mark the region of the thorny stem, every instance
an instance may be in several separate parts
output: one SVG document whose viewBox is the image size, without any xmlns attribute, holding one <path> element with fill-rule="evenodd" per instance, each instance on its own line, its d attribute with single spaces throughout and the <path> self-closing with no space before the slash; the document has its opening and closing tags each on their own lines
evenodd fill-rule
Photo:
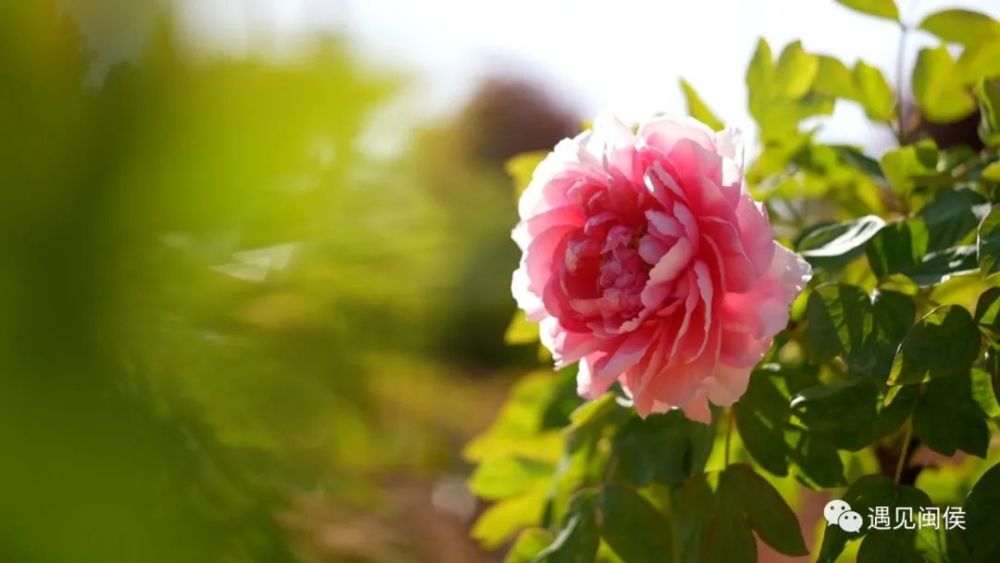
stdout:
<svg viewBox="0 0 1000 563">
<path fill-rule="evenodd" d="M 911 421 L 908 420 L 905 434 L 901 448 L 900 454 L 895 471 L 894 482 L 897 486 L 900 483 L 902 472 L 907 460 L 909 447 L 912 437 L 913 426 Z"/>
</svg>

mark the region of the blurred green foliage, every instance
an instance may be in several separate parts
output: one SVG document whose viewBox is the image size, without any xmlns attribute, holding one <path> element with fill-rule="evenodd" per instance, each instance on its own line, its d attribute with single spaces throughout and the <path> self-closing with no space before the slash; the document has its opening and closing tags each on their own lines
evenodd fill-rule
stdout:
<svg viewBox="0 0 1000 563">
<path fill-rule="evenodd" d="M 461 467 L 456 448 L 485 414 L 481 404 L 492 385 L 459 373 L 491 373 L 530 358 L 533 351 L 505 349 L 501 337 L 512 308 L 507 275 L 516 256 L 507 236 L 515 208 L 500 170 L 460 147 L 480 132 L 476 123 L 435 122 L 398 155 L 371 156 L 363 142 L 379 109 L 401 91 L 406 79 L 366 67 L 335 36 L 319 40 L 302 58 L 282 63 L 252 58 L 191 57 L 164 16 L 139 57 L 101 72 L 74 19 L 48 0 L 6 3 L 0 8 L 0 311 L 0 435 L 5 457 L 0 467 L 0 560 L 23 562 L 135 561 L 152 562 L 339 560 L 434 560 L 403 540 L 362 533 L 361 547 L 326 545 L 330 553 L 314 554 L 279 523 L 301 523 L 300 495 L 319 492 L 356 519 L 396 503 L 381 481 L 399 471 L 416 479 Z M 322 509 L 306 528 L 324 526 Z M 468 208 L 489 208 L 494 213 L 469 215 Z"/>
</svg>

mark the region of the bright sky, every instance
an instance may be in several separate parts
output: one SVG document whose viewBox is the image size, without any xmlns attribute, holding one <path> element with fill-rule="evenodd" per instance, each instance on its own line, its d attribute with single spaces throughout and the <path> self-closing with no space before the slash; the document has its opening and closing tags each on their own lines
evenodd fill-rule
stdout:
<svg viewBox="0 0 1000 563">
<path fill-rule="evenodd" d="M 468 91 L 475 78 L 499 69 L 516 76 L 525 75 L 544 82 L 588 116 L 605 110 L 634 121 L 655 112 L 682 113 L 685 107 L 676 81 L 682 76 L 689 80 L 724 121 L 750 129 L 743 73 L 759 36 L 767 38 L 776 54 L 787 42 L 801 38 L 807 50 L 836 55 L 849 64 L 860 57 L 881 68 L 894 83 L 899 30 L 893 23 L 854 13 L 831 0 L 329 0 L 178 0 L 178 18 L 188 37 L 198 45 L 235 53 L 246 52 L 251 44 L 276 56 L 290 56 L 313 31 L 339 30 L 356 39 L 363 53 L 388 66 L 414 71 L 421 80 L 407 101 L 411 116 L 428 115 L 455 105 L 456 97 Z M 950 7 L 966 7 L 1000 18 L 1000 0 L 897 0 L 905 22 L 916 25 L 928 13 Z M 862 112 L 851 104 L 840 103 L 835 117 L 824 126 L 826 139 L 859 142 L 858 128 L 868 128 Z M 892 141 L 888 131 L 867 131 L 866 144 L 874 151 Z M 918 31 L 910 35 L 908 68 L 917 47 L 935 43 L 928 35 Z"/>
</svg>

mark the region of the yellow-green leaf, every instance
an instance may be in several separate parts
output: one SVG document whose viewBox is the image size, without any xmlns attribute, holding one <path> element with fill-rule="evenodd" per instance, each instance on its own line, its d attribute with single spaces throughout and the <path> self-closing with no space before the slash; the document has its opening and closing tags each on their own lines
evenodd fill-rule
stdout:
<svg viewBox="0 0 1000 563">
<path fill-rule="evenodd" d="M 963 85 L 974 85 L 984 78 L 993 78 L 1000 77 L 1000 36 L 989 40 L 980 42 L 965 48 L 956 63 L 956 70 Z"/>
<path fill-rule="evenodd" d="M 927 48 L 921 49 L 914 69 L 912 82 L 915 99 L 924 117 L 930 121 L 943 123 L 956 121 L 967 116 L 975 110 L 975 102 L 971 94 L 963 87 L 954 62 L 946 46 L 942 45 L 936 48 Z"/>
<path fill-rule="evenodd" d="M 819 58 L 815 55 L 808 53 L 803 49 L 800 41 L 795 41 L 787 45 L 781 52 L 775 69 L 774 86 L 783 97 L 790 99 L 797 99 L 803 96 L 808 92 L 816 78 L 819 68 Z"/>
<path fill-rule="evenodd" d="M 881 71 L 877 68 L 859 60 L 854 69 L 853 75 L 859 96 L 859 101 L 870 119 L 887 122 L 892 121 L 894 114 L 894 97 L 892 89 Z"/>
<path fill-rule="evenodd" d="M 973 45 L 992 38 L 1000 37 L 1000 22 L 982 13 L 964 9 L 947 9 L 930 15 L 923 20 L 918 27 L 937 36 L 944 41 L 968 45 Z"/>
<path fill-rule="evenodd" d="M 845 64 L 838 59 L 825 55 L 818 55 L 819 67 L 813 86 L 814 91 L 827 95 L 847 99 L 858 99 L 858 94 L 854 79 L 850 70 Z"/>
<path fill-rule="evenodd" d="M 894 0 L 837 0 L 838 3 L 863 13 L 870 15 L 895 21 L 899 21 L 899 12 Z"/>
<path fill-rule="evenodd" d="M 681 78 L 680 84 L 686 100 L 689 115 L 700 121 L 716 131 L 723 129 L 723 124 L 708 107 L 704 101 L 690 83 Z"/>
</svg>

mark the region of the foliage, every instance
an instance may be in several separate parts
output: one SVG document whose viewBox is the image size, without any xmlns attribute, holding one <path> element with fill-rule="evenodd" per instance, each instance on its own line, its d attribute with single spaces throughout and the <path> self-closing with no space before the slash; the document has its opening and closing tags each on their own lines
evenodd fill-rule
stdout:
<svg viewBox="0 0 1000 563">
<path fill-rule="evenodd" d="M 572 368 L 551 376 L 537 371 L 519 384 L 493 427 L 471 444 L 466 454 L 478 466 L 470 484 L 475 494 L 498 502 L 480 518 L 474 533 L 492 548 L 518 538 L 506 561 L 753 562 L 760 544 L 787 555 L 809 554 L 818 561 L 835 561 L 845 553 L 855 553 L 858 561 L 990 561 L 1000 556 L 996 534 L 1000 452 L 995 448 L 1000 396 L 1000 288 L 995 274 L 1000 268 L 1000 93 L 1000 23 L 985 15 L 958 9 L 931 14 L 918 27 L 940 38 L 941 45 L 920 50 L 911 79 L 916 115 L 909 116 L 904 92 L 895 92 L 880 70 L 860 60 L 850 65 L 792 42 L 775 55 L 766 40 L 759 41 L 746 73 L 749 110 L 759 126 L 760 148 L 747 173 L 748 188 L 767 205 L 777 235 L 811 262 L 816 273 L 805 294 L 793 305 L 790 323 L 752 375 L 746 393 L 729 411 L 715 409 L 710 427 L 688 420 L 678 411 L 639 419 L 618 389 L 586 404 L 572 397 Z M 816 539 L 794 516 L 800 487 L 826 491 L 864 515 L 868 507 L 964 506 L 968 515 L 967 529 L 929 535 L 912 530 L 846 532 L 835 526 L 825 527 Z M 900 144 L 877 158 L 854 147 L 819 142 L 814 117 L 831 114 L 836 103 L 857 103 L 875 124 L 893 129 Z M 892 0 L 838 0 L 858 12 L 900 23 L 900 33 L 912 32 Z M 936 142 L 934 125 L 964 120 L 979 111 L 979 128 L 958 142 Z M 680 82 L 690 113 L 717 130 L 723 124 L 689 83 Z M 508 334 L 514 343 L 535 340 L 519 317 Z M 533 154 L 510 164 L 521 186 Z"/>
</svg>

